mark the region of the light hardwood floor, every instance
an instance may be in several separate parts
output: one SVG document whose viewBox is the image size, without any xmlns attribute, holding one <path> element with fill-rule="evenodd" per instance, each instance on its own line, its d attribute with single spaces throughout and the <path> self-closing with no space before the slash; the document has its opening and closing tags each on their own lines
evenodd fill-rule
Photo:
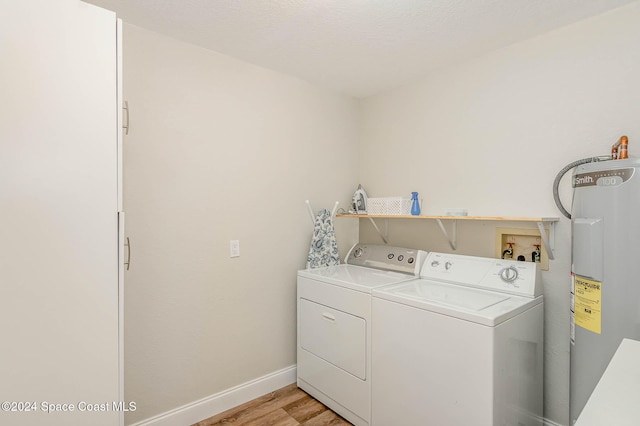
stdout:
<svg viewBox="0 0 640 426">
<path fill-rule="evenodd" d="M 351 424 L 300 389 L 295 383 L 207 419 L 200 421 L 192 426 L 234 425 L 241 426 L 294 426 L 298 425 L 311 426 L 350 426 Z"/>
</svg>

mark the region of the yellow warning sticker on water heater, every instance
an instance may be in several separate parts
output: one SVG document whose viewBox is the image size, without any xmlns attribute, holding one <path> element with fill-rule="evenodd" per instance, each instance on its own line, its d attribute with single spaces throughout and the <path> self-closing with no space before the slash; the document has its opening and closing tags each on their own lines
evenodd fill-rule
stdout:
<svg viewBox="0 0 640 426">
<path fill-rule="evenodd" d="M 601 333 L 601 318 L 602 301 L 601 297 L 602 293 L 602 282 L 592 280 L 582 277 L 576 275 L 574 283 L 574 303 L 575 325 L 582 327 L 597 334 Z"/>
</svg>

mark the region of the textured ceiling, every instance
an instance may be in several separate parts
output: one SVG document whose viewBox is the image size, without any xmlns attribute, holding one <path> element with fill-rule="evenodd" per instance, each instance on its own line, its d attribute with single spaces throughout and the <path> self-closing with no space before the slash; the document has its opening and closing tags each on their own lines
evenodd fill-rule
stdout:
<svg viewBox="0 0 640 426">
<path fill-rule="evenodd" d="M 413 81 L 434 69 L 482 54 L 604 12 L 635 0 L 84 0 L 114 11 L 126 22 L 270 69 L 276 70 L 355 97 L 366 97 Z"/>
</svg>

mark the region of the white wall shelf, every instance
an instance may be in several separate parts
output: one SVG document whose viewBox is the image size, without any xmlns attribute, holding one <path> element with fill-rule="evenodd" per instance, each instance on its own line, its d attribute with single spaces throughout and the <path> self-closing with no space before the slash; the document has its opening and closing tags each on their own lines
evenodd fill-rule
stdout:
<svg viewBox="0 0 640 426">
<path fill-rule="evenodd" d="M 530 222 L 536 223 L 540 233 L 542 241 L 548 254 L 549 259 L 554 259 L 555 224 L 560 220 L 556 217 L 514 217 L 492 216 L 440 216 L 386 215 L 348 214 L 338 214 L 337 217 L 347 217 L 363 219 L 369 219 L 372 224 L 386 245 L 387 243 L 387 236 L 382 234 L 374 219 L 400 219 L 423 220 L 435 220 L 438 224 L 443 234 L 448 241 L 453 250 L 457 250 L 457 221 L 499 221 Z M 447 231 L 444 225 L 444 221 L 451 222 L 451 236 Z M 549 236 L 545 230 L 545 225 L 549 226 Z"/>
</svg>

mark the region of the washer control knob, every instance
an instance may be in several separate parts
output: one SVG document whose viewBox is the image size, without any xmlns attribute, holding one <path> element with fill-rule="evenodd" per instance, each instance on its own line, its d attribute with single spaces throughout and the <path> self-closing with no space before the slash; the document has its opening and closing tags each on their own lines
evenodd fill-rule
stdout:
<svg viewBox="0 0 640 426">
<path fill-rule="evenodd" d="M 410 264 L 413 264 L 414 263 L 414 259 L 415 258 L 412 257 L 408 258 L 407 262 Z"/>
<path fill-rule="evenodd" d="M 387 257 L 388 257 L 389 261 L 390 260 L 394 258 L 394 254 L 393 253 L 389 253 Z"/>
<path fill-rule="evenodd" d="M 445 270 L 449 270 L 452 265 L 452 263 L 448 261 L 445 264 Z"/>
<path fill-rule="evenodd" d="M 403 255 L 399 255 L 397 258 L 398 261 L 402 261 L 404 260 L 404 256 Z"/>
<path fill-rule="evenodd" d="M 518 277 L 518 272 L 516 268 L 512 266 L 510 266 L 502 269 L 499 273 L 501 279 L 505 282 L 509 283 L 513 283 Z"/>
<path fill-rule="evenodd" d="M 435 267 L 439 266 L 440 262 L 436 260 L 435 260 L 431 262 L 431 266 L 435 268 Z"/>
<path fill-rule="evenodd" d="M 358 247 L 354 252 L 354 257 L 357 258 L 361 257 L 362 256 L 364 251 L 363 250 L 360 246 L 359 249 Z"/>
</svg>

